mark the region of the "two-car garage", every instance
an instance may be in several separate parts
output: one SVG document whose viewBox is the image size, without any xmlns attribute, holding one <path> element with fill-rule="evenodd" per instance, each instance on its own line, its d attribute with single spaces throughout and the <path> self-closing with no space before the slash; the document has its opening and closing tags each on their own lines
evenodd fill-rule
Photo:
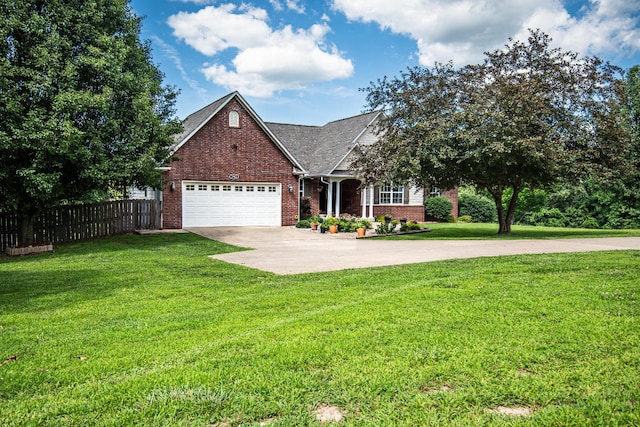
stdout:
<svg viewBox="0 0 640 427">
<path fill-rule="evenodd" d="M 183 228 L 194 227 L 235 226 L 281 226 L 281 218 L 282 194 L 280 183 L 263 183 L 182 181 L 182 224 Z"/>
</svg>

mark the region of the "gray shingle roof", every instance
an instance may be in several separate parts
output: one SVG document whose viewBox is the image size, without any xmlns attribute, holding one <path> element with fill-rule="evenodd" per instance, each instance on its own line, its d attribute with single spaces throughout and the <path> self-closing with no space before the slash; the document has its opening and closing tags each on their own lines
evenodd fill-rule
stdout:
<svg viewBox="0 0 640 427">
<path fill-rule="evenodd" d="M 381 112 L 372 112 L 331 122 L 323 126 L 310 126 L 274 123 L 264 123 L 244 100 L 238 92 L 232 92 L 186 117 L 183 123 L 183 132 L 175 136 L 175 144 L 171 147 L 174 152 L 183 144 L 230 100 L 236 96 L 265 128 L 276 139 L 275 143 L 280 146 L 286 154 L 292 157 L 292 161 L 302 167 L 306 173 L 312 176 L 325 176 L 330 174 L 353 149 L 357 143 L 358 138 L 376 118 Z"/>
<path fill-rule="evenodd" d="M 237 92 L 233 92 L 219 99 L 186 117 L 183 122 L 183 132 L 174 136 L 175 143 L 171 148 L 172 151 L 189 136 L 206 123 L 209 118 L 213 115 L 233 97 Z"/>
<path fill-rule="evenodd" d="M 299 161 L 311 176 L 322 175 L 329 175 L 351 151 L 357 143 L 357 139 L 381 112 L 371 112 L 352 117 L 331 122 L 323 126 L 310 126 L 270 123 L 265 123 L 282 143 Z"/>
</svg>

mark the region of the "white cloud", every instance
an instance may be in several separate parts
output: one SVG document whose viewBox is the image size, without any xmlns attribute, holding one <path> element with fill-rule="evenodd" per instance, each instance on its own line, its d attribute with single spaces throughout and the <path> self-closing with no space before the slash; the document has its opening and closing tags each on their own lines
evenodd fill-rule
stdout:
<svg viewBox="0 0 640 427">
<path fill-rule="evenodd" d="M 284 0 L 284 5 L 282 0 L 269 0 L 269 2 L 276 11 L 280 11 L 284 10 L 284 6 L 285 6 L 289 9 L 301 14 L 305 13 L 304 6 L 300 5 L 301 0 Z"/>
<path fill-rule="evenodd" d="M 232 67 L 218 63 L 203 66 L 203 72 L 207 79 L 230 90 L 239 90 L 248 96 L 268 97 L 279 90 L 290 89 L 300 89 L 313 82 L 330 80 L 350 77 L 353 72 L 353 64 L 349 59 L 345 59 L 335 46 L 328 44 L 325 39 L 327 33 L 330 29 L 326 23 L 313 25 L 308 29 L 293 29 L 290 25 L 276 30 L 269 27 L 267 14 L 265 10 L 244 5 L 239 8 L 230 4 L 217 7 L 210 6 L 193 13 L 182 12 L 169 18 L 168 23 L 174 30 L 174 35 L 204 55 L 214 57 L 219 53 L 228 49 L 237 49 L 238 53 L 232 61 Z"/>
<path fill-rule="evenodd" d="M 197 81 L 189 76 L 182 63 L 182 61 L 180 56 L 176 49 L 157 36 L 152 37 L 154 43 L 160 46 L 165 55 L 173 61 L 174 65 L 179 72 L 182 78 L 187 84 L 190 88 L 196 91 L 200 95 L 202 96 L 207 92 L 199 86 Z"/>
<path fill-rule="evenodd" d="M 638 30 L 640 6 L 640 0 L 591 0 L 580 12 L 580 17 L 572 17 L 559 0 L 523 0 L 517 1 L 491 0 L 482 1 L 468 0 L 407 0 L 401 3 L 384 0 L 333 0 L 333 8 L 345 14 L 349 20 L 376 23 L 382 28 L 400 34 L 405 34 L 416 41 L 420 63 L 425 65 L 452 60 L 458 65 L 482 61 L 483 52 L 503 47 L 509 37 L 522 38 L 528 36 L 528 28 L 539 28 L 553 37 L 556 45 L 585 54 L 593 54 L 611 56 L 622 53 L 632 54 L 640 50 L 640 34 Z"/>
</svg>

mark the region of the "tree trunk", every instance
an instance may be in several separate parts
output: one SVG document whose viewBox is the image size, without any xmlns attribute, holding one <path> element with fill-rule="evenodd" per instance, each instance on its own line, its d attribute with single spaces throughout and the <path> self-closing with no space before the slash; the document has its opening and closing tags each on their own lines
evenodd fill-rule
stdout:
<svg viewBox="0 0 640 427">
<path fill-rule="evenodd" d="M 19 221 L 19 225 L 18 246 L 25 247 L 33 245 L 34 241 L 34 226 L 35 214 L 31 213 L 25 213 L 19 215 L 18 219 Z"/>
<path fill-rule="evenodd" d="M 498 213 L 499 229 L 498 234 L 510 234 L 511 232 L 511 223 L 508 215 L 505 216 L 504 208 L 503 208 L 501 203 L 500 202 L 498 209 Z"/>
<path fill-rule="evenodd" d="M 502 202 L 503 190 L 502 188 L 494 189 L 487 187 L 487 189 L 493 197 L 497 209 L 499 229 L 498 234 L 507 234 L 511 233 L 511 225 L 508 219 L 508 215 L 505 215 L 505 211 Z"/>
<path fill-rule="evenodd" d="M 508 226 L 508 230 L 507 234 L 511 232 L 511 226 L 515 214 L 515 210 L 517 205 L 517 200 L 522 186 L 513 186 L 513 194 L 507 208 L 506 216 L 505 221 Z"/>
<path fill-rule="evenodd" d="M 498 234 L 511 234 L 511 226 L 515 213 L 518 196 L 523 185 L 515 185 L 512 187 L 513 193 L 508 205 L 506 211 L 502 203 L 503 193 L 503 188 L 499 188 L 498 190 L 493 190 L 488 188 L 489 192 L 493 195 L 497 210 L 498 215 L 499 229 Z"/>
</svg>

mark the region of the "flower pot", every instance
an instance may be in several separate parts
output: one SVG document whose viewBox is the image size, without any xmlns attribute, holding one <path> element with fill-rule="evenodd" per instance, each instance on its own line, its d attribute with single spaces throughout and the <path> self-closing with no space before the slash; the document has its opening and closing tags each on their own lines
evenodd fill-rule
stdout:
<svg viewBox="0 0 640 427">
<path fill-rule="evenodd" d="M 330 225 L 329 229 L 331 234 L 336 234 L 338 231 L 338 225 Z"/>
<path fill-rule="evenodd" d="M 364 237 L 366 234 L 366 228 L 357 228 L 356 230 L 358 238 L 359 237 Z"/>
<path fill-rule="evenodd" d="M 321 226 L 320 228 L 320 232 L 321 234 L 325 234 L 326 232 L 326 228 L 325 228 Z"/>
<path fill-rule="evenodd" d="M 313 230 L 317 230 L 318 228 L 318 224 L 316 223 L 312 223 L 311 225 L 311 229 Z"/>
</svg>

